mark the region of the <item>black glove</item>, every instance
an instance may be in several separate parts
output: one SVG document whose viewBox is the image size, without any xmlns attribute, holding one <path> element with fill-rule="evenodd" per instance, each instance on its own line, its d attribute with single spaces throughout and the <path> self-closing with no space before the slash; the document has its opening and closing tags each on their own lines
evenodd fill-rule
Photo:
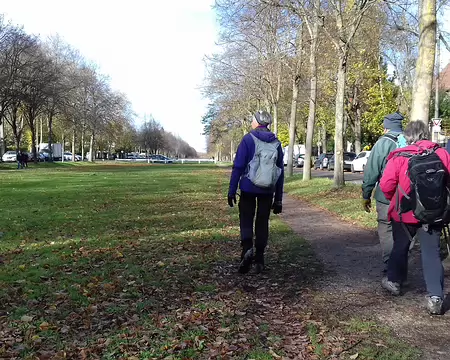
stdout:
<svg viewBox="0 0 450 360">
<path fill-rule="evenodd" d="M 280 201 L 276 201 L 276 203 L 275 201 L 272 207 L 274 215 L 275 214 L 280 214 L 282 211 L 282 202 Z"/>
<path fill-rule="evenodd" d="M 230 207 L 234 207 L 234 203 L 235 205 L 237 201 L 236 200 L 236 195 L 228 195 L 228 203 Z"/>
<path fill-rule="evenodd" d="M 371 199 L 364 199 L 362 200 L 363 208 L 367 213 L 369 213 L 371 212 Z"/>
</svg>

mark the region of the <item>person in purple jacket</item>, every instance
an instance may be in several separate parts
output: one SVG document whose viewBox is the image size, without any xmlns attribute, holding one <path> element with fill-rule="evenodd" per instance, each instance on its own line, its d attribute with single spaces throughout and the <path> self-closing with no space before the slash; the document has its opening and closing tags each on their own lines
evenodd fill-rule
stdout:
<svg viewBox="0 0 450 360">
<path fill-rule="evenodd" d="M 264 268 L 264 252 L 268 241 L 270 212 L 272 208 L 274 214 L 282 213 L 282 200 L 284 180 L 284 171 L 283 152 L 281 144 L 276 137 L 268 128 L 272 121 L 270 114 L 265 111 L 258 111 L 252 118 L 252 131 L 244 136 L 237 150 L 232 171 L 228 195 L 228 203 L 231 208 L 236 204 L 236 193 L 239 184 L 241 190 L 239 204 L 240 231 L 242 251 L 241 260 L 238 271 L 243 274 L 248 273 L 254 260 L 256 273 L 260 273 Z M 255 254 L 253 250 L 253 236 L 255 232 Z M 255 224 L 255 231 L 253 230 Z"/>
</svg>

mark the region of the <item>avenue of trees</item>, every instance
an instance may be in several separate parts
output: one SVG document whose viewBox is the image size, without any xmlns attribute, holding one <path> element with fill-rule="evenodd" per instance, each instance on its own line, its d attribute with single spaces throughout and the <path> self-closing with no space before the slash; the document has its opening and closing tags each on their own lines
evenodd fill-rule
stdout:
<svg viewBox="0 0 450 360">
<path fill-rule="evenodd" d="M 165 131 L 154 118 L 145 119 L 140 127 L 135 126 L 136 117 L 129 101 L 124 94 L 112 89 L 108 77 L 102 74 L 96 66 L 84 59 L 82 55 L 63 41 L 57 36 L 45 40 L 27 33 L 20 27 L 7 22 L 0 14 L 0 158 L 6 150 L 30 151 L 37 160 L 38 143 L 48 143 L 50 148 L 53 143 L 64 143 L 66 151 L 81 154 L 84 159 L 89 151 L 89 160 L 94 160 L 94 155 L 103 156 L 137 151 L 151 153 L 163 153 L 170 156 L 185 157 L 196 156 L 195 150 L 179 137 Z"/>
<path fill-rule="evenodd" d="M 433 99 L 433 80 L 435 73 L 435 51 L 438 40 L 446 45 L 447 34 L 439 29 L 439 20 L 445 20 L 442 15 L 448 3 L 443 0 L 263 0 L 216 0 L 215 8 L 220 26 L 219 51 L 205 58 L 207 77 L 203 95 L 211 102 L 202 120 L 208 140 L 208 151 L 220 158 L 233 153 L 242 135 L 248 131 L 251 115 L 258 109 L 265 109 L 274 116 L 272 128 L 284 145 L 299 143 L 306 145 L 305 163 L 309 165 L 312 156 L 322 152 L 334 152 L 336 156 L 334 179 L 336 188 L 344 185 L 343 168 L 343 152 L 352 150 L 358 153 L 366 146 L 372 146 L 381 134 L 383 116 L 399 110 L 408 120 L 419 120 L 428 123 L 435 113 L 430 106 Z M 303 179 L 311 179 L 310 167 L 305 165 Z M 288 156 L 288 174 L 292 174 L 292 156 Z M 441 108 L 438 115 L 443 117 L 447 111 Z M 439 104 L 449 104 L 441 99 Z"/>
</svg>

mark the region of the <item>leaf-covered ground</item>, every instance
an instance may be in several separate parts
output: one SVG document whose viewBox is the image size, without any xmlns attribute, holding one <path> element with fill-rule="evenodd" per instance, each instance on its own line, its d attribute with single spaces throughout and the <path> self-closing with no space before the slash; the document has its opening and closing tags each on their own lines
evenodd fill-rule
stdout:
<svg viewBox="0 0 450 360">
<path fill-rule="evenodd" d="M 322 268 L 309 246 L 276 217 L 272 219 L 267 271 L 263 274 L 237 275 L 236 270 L 239 246 L 237 209 L 228 209 L 224 197 L 227 185 L 226 170 L 205 166 L 138 166 L 120 165 L 75 166 L 67 165 L 0 172 L 0 194 L 2 209 L 0 224 L 0 358 L 41 359 L 273 359 L 379 358 L 373 356 L 401 345 L 384 341 L 392 334 L 360 319 L 342 319 L 336 314 L 323 313 L 313 304 L 319 295 L 314 288 L 314 281 L 322 273 Z M 393 359 L 405 359 L 400 352 Z"/>
</svg>

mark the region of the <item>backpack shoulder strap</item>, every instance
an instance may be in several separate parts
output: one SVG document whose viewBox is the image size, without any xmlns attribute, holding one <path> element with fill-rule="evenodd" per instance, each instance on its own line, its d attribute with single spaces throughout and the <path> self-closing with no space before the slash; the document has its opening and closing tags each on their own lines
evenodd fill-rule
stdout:
<svg viewBox="0 0 450 360">
<path fill-rule="evenodd" d="M 250 133 L 251 136 L 254 142 L 255 146 L 255 148 L 259 146 L 262 141 L 255 136 L 254 134 Z"/>
<path fill-rule="evenodd" d="M 394 135 L 390 133 L 387 133 L 383 135 L 383 137 L 388 139 L 396 143 L 397 144 L 398 135 Z"/>
<path fill-rule="evenodd" d="M 409 159 L 416 155 L 415 153 L 407 151 L 400 151 L 402 152 L 398 152 L 392 157 L 404 157 Z"/>
</svg>

